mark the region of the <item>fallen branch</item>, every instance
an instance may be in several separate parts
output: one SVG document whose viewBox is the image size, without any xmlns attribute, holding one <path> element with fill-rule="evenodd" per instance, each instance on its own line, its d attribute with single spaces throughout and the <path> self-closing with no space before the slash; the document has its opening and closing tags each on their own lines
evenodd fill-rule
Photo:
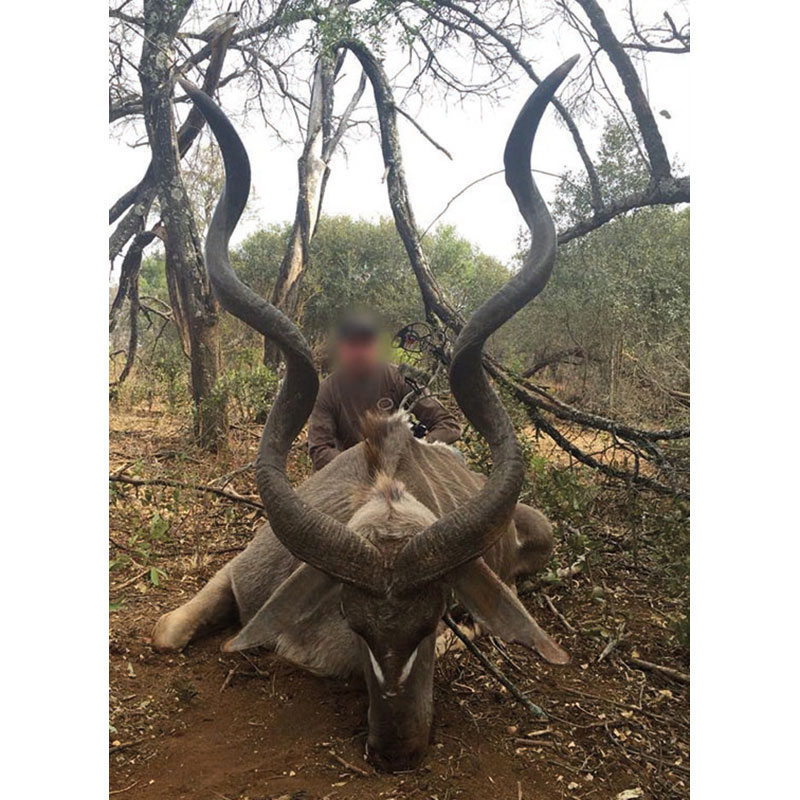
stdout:
<svg viewBox="0 0 800 800">
<path fill-rule="evenodd" d="M 149 738 L 145 736 L 131 741 L 114 745 L 109 748 L 109 754 L 123 750 L 141 743 L 147 740 Z"/>
<path fill-rule="evenodd" d="M 570 578 L 582 573 L 586 559 L 586 553 L 582 553 L 572 564 L 567 567 L 556 569 L 555 574 L 559 579 L 563 579 Z"/>
<path fill-rule="evenodd" d="M 478 660 L 485 669 L 514 696 L 514 698 L 534 716 L 541 719 L 547 719 L 547 715 L 541 707 L 533 703 L 521 693 L 518 687 L 499 671 L 494 666 L 469 638 L 461 631 L 447 612 L 442 619 L 455 635 Z"/>
<path fill-rule="evenodd" d="M 233 667 L 233 668 L 229 670 L 220 688 L 219 692 L 221 693 L 227 688 L 237 671 L 237 667 Z"/>
<path fill-rule="evenodd" d="M 133 584 L 145 576 L 150 572 L 150 566 L 141 571 L 117 586 L 111 588 L 110 593 L 115 594 Z"/>
<path fill-rule="evenodd" d="M 544 740 L 519 738 L 519 737 L 513 739 L 515 746 L 524 748 L 547 747 L 554 747 L 559 746 L 555 742 Z"/>
<path fill-rule="evenodd" d="M 263 512 L 264 508 L 261 503 L 230 490 L 199 484 L 193 484 L 167 479 L 146 479 L 130 478 L 119 475 L 112 474 L 108 476 L 110 482 L 116 482 L 136 486 L 159 486 L 188 489 L 210 493 L 231 500 L 242 503 Z"/>
<path fill-rule="evenodd" d="M 366 770 L 347 761 L 336 753 L 333 749 L 329 749 L 329 754 L 343 767 L 349 771 L 368 777 L 372 774 Z"/>
<path fill-rule="evenodd" d="M 546 594 L 542 594 L 546 603 L 551 611 L 570 633 L 576 633 L 578 632 L 568 621 L 564 616 L 556 607 L 551 599 Z"/>
<path fill-rule="evenodd" d="M 141 780 L 138 779 L 128 786 L 124 788 L 115 790 L 110 790 L 108 795 L 114 795 L 124 793 L 130 790 L 136 786 Z"/>
<path fill-rule="evenodd" d="M 657 672 L 672 678 L 682 683 L 690 684 L 690 675 L 673 668 L 660 665 L 635 657 L 628 657 L 627 660 L 634 666 L 644 670 Z"/>
</svg>

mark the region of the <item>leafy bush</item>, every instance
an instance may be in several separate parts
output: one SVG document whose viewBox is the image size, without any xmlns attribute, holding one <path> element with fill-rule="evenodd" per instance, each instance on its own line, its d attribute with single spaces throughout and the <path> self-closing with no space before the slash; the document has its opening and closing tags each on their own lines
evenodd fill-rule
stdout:
<svg viewBox="0 0 800 800">
<path fill-rule="evenodd" d="M 260 349 L 252 348 L 245 348 L 235 355 L 235 364 L 223 372 L 215 386 L 211 401 L 224 403 L 229 413 L 239 420 L 248 422 L 264 420 L 272 404 L 279 382 L 275 371 L 263 364 L 261 360 L 262 354 Z"/>
</svg>

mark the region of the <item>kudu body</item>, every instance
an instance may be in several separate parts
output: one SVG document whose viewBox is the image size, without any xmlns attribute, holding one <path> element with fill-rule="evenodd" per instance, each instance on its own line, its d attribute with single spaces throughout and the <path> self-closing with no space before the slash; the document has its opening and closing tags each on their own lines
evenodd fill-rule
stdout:
<svg viewBox="0 0 800 800">
<path fill-rule="evenodd" d="M 365 419 L 365 442 L 343 453 L 294 492 L 285 474 L 286 454 L 311 412 L 319 383 L 304 338 L 288 319 L 239 281 L 228 262 L 228 241 L 244 207 L 249 189 L 249 163 L 240 139 L 223 113 L 206 95 L 184 81 L 184 88 L 206 117 L 220 145 L 226 168 L 226 187 L 210 226 L 206 248 L 208 269 L 214 290 L 225 308 L 280 345 L 288 370 L 264 429 L 256 465 L 257 484 L 270 521 L 260 529 L 247 549 L 219 571 L 194 599 L 159 620 L 152 640 L 156 649 L 179 650 L 203 631 L 238 617 L 244 628 L 225 648 L 233 651 L 263 645 L 319 675 L 342 676 L 363 672 L 369 692 L 368 758 L 382 769 L 397 770 L 416 766 L 427 747 L 432 719 L 432 689 L 436 634 L 451 591 L 483 627 L 504 639 L 533 647 L 550 662 L 565 663 L 568 655 L 538 626 L 512 590 L 515 576 L 541 568 L 551 547 L 550 525 L 540 513 L 516 503 L 525 469 L 511 422 L 483 372 L 481 357 L 485 339 L 542 290 L 553 268 L 556 242 L 552 221 L 531 177 L 530 154 L 536 127 L 552 95 L 576 60 L 571 59 L 547 77 L 526 102 L 511 132 L 505 151 L 506 179 L 531 230 L 533 245 L 520 272 L 473 314 L 456 341 L 450 369 L 451 389 L 464 414 L 489 441 L 494 466 L 489 479 L 470 471 L 451 448 L 415 440 L 401 414 Z"/>
</svg>

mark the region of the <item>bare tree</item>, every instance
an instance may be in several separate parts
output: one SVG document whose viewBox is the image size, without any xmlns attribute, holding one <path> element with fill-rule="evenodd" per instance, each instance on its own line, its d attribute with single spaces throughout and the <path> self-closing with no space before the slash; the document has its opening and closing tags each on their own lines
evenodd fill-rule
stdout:
<svg viewBox="0 0 800 800">
<path fill-rule="evenodd" d="M 181 152 L 172 109 L 172 98 L 175 77 L 173 55 L 175 37 L 191 4 L 182 1 L 144 0 L 144 37 L 139 72 L 141 81 L 144 117 L 152 156 L 150 171 L 158 195 L 162 220 L 165 228 L 165 245 L 167 280 L 174 315 L 191 360 L 191 385 L 195 411 L 195 428 L 198 439 L 204 446 L 215 448 L 225 434 L 224 406 L 212 397 L 220 366 L 218 331 L 218 306 L 210 288 L 195 219 L 180 169 Z"/>
<path fill-rule="evenodd" d="M 526 52 L 530 42 L 565 22 L 589 55 L 555 107 L 574 143 L 586 179 L 586 212 L 574 217 L 557 233 L 561 243 L 576 239 L 637 208 L 689 202 L 690 176 L 675 174 L 636 66 L 647 57 L 689 52 L 690 26 L 665 12 L 658 20 L 643 22 L 629 0 L 624 32 L 617 34 L 598 0 L 558 0 L 546 10 L 510 0 L 444 0 L 433 4 L 419 0 L 364 5 L 357 0 L 335 0 L 324 5 L 278 1 L 240 4 L 237 31 L 224 29 L 225 15 L 200 35 L 179 30 L 188 7 L 145 2 L 143 17 L 126 10 L 127 3 L 111 13 L 115 32 L 111 44 L 110 119 L 123 126 L 144 112 L 154 160 L 144 179 L 113 206 L 111 216 L 120 219 L 110 247 L 112 260 L 133 236 L 139 245 L 156 191 L 159 197 L 167 234 L 168 270 L 176 323 L 186 331 L 187 349 L 193 351 L 191 338 L 200 336 L 195 350 L 207 357 L 214 349 L 200 333 L 214 330 L 213 324 L 191 332 L 190 317 L 212 321 L 216 312 L 207 285 L 184 187 L 170 183 L 180 177 L 179 160 L 196 134 L 195 125 L 175 133 L 170 106 L 172 74 L 205 65 L 204 89 L 209 93 L 233 80 L 248 90 L 243 109 L 260 111 L 266 128 L 286 142 L 279 115 L 268 111 L 276 101 L 301 132 L 302 150 L 298 163 L 298 195 L 290 238 L 272 294 L 273 303 L 290 316 L 296 313 L 298 291 L 309 262 L 310 245 L 320 215 L 332 157 L 349 129 L 372 122 L 351 118 L 364 90 L 364 76 L 352 100 L 338 117 L 333 111 L 334 88 L 346 51 L 357 57 L 373 89 L 388 193 L 394 219 L 418 283 L 428 321 L 456 335 L 464 321 L 438 285 L 423 248 L 405 178 L 396 116 L 403 115 L 435 146 L 447 153 L 402 106 L 409 96 L 495 100 L 521 76 L 537 84 L 542 80 Z M 609 477 L 671 493 L 683 493 L 683 480 L 663 448 L 688 436 L 688 429 L 647 431 L 571 407 L 487 355 L 483 364 L 527 410 L 534 425 L 580 462 L 603 470 Z M 648 177 L 647 184 L 625 194 L 603 180 L 580 130 L 584 113 L 597 108 L 621 120 L 637 148 Z M 574 444 L 562 424 L 593 429 L 630 455 L 631 468 L 622 470 Z M 375 51 L 393 36 L 399 36 L 407 57 L 399 73 L 389 77 Z M 196 404 L 209 385 L 212 359 L 197 374 Z M 144 33 L 141 64 L 131 62 L 131 40 Z M 131 79 L 131 68 L 143 71 L 141 97 Z M 237 61 L 226 75 L 222 67 L 226 49 Z M 135 251 L 127 264 L 136 264 Z"/>
<path fill-rule="evenodd" d="M 353 96 L 334 127 L 333 110 L 335 81 L 344 60 L 345 51 L 339 50 L 334 56 L 324 52 L 316 59 L 309 104 L 303 151 L 298 160 L 298 190 L 295 216 L 285 254 L 280 267 L 272 295 L 272 303 L 292 319 L 296 314 L 299 290 L 303 275 L 309 264 L 311 242 L 319 220 L 326 186 L 330 173 L 330 162 L 348 128 L 350 119 L 360 100 L 365 87 L 365 79 L 363 75 Z M 265 339 L 265 362 L 275 364 L 280 358 L 279 350 L 270 340 Z"/>
</svg>

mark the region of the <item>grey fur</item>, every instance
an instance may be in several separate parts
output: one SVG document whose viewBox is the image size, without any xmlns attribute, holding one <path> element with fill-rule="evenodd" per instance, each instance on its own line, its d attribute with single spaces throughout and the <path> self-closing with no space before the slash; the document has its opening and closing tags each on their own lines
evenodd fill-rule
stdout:
<svg viewBox="0 0 800 800">
<path fill-rule="evenodd" d="M 302 564 L 277 539 L 268 523 L 263 524 L 247 548 L 224 567 L 194 599 L 160 620 L 154 635 L 154 646 L 165 651 L 181 649 L 199 634 L 223 621 L 220 587 L 229 586 L 235 601 L 235 611 L 242 626 L 246 626 L 282 585 Z M 297 608 L 295 617 L 264 644 L 294 663 L 322 676 L 343 677 L 361 673 L 361 659 L 356 638 L 339 611 L 340 585 L 330 579 L 327 589 L 316 596 L 310 606 Z M 394 470 L 393 477 L 404 484 L 407 493 L 424 505 L 437 519 L 475 495 L 485 483 L 485 477 L 469 470 L 451 447 L 432 447 L 415 439 L 399 415 L 394 420 L 384 448 Z M 367 467 L 363 444 L 358 444 L 306 480 L 297 490 L 301 499 L 346 524 L 368 498 L 367 493 L 373 482 Z M 503 581 L 512 585 L 515 576 L 537 569 L 548 556 L 553 544 L 550 524 L 540 512 L 521 506 L 529 522 L 521 532 L 513 521 L 500 541 L 483 556 L 486 562 Z"/>
</svg>

